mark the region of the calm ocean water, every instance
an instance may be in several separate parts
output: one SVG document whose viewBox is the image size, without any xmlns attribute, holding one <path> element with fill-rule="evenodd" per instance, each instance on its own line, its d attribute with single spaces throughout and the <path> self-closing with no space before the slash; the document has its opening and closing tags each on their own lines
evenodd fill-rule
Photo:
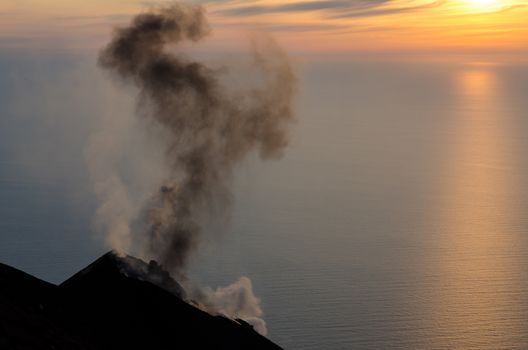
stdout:
<svg viewBox="0 0 528 350">
<path fill-rule="evenodd" d="M 528 349 L 528 249 L 527 179 L 528 175 L 528 67 L 480 62 L 458 64 L 333 61 L 305 63 L 301 65 L 302 91 L 299 101 L 299 121 L 294 129 L 292 145 L 282 161 L 261 163 L 253 159 L 239 168 L 235 181 L 236 202 L 230 229 L 215 241 L 206 244 L 193 263 L 192 277 L 213 287 L 230 283 L 243 274 L 251 278 L 263 305 L 271 338 L 287 349 Z M 0 148 L 0 260 L 58 283 L 105 251 L 99 239 L 92 233 L 91 221 L 95 207 L 82 153 L 92 129 L 92 117 L 106 108 L 104 77 L 88 73 L 93 62 L 76 58 L 43 58 L 39 60 L 3 57 L 0 66 Z"/>
</svg>

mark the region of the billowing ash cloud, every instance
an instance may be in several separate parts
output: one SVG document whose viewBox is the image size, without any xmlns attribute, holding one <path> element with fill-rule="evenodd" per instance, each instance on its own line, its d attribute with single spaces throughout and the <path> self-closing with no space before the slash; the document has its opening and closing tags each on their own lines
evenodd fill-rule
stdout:
<svg viewBox="0 0 528 350">
<path fill-rule="evenodd" d="M 179 270 L 185 267 L 189 255 L 196 246 L 201 234 L 201 222 L 204 214 L 228 208 L 231 195 L 229 184 L 234 165 L 245 157 L 250 151 L 257 150 L 263 158 L 278 157 L 287 144 L 287 130 L 293 118 L 291 103 L 295 92 L 296 80 L 286 55 L 270 38 L 254 47 L 254 67 L 265 73 L 263 87 L 252 89 L 241 96 L 230 96 L 218 76 L 218 71 L 213 70 L 201 63 L 189 60 L 180 55 L 178 44 L 185 40 L 198 41 L 210 32 L 201 7 L 175 5 L 158 11 L 137 15 L 129 26 L 118 30 L 110 44 L 102 51 L 99 62 L 102 67 L 118 74 L 122 78 L 140 88 L 139 109 L 145 118 L 150 118 L 167 131 L 166 144 L 166 158 L 170 171 L 169 179 L 161 187 L 157 197 L 146 210 L 146 224 L 143 237 L 149 254 L 171 270 Z M 172 52 L 166 46 L 175 45 Z"/>
<path fill-rule="evenodd" d="M 129 26 L 117 30 L 113 39 L 100 53 L 99 65 L 124 81 L 139 88 L 138 114 L 162 132 L 161 137 L 168 176 L 159 187 L 159 191 L 143 204 L 140 217 L 134 220 L 141 223 L 132 230 L 123 222 L 130 219 L 131 210 L 127 210 L 117 223 L 105 225 L 111 229 L 115 227 L 119 232 L 108 232 L 113 247 L 122 250 L 132 246 L 141 246 L 143 257 L 155 259 L 174 274 L 184 275 L 189 256 L 196 248 L 203 234 L 203 223 L 214 216 L 223 216 L 229 211 L 231 196 L 230 183 L 234 166 L 254 150 L 264 159 L 279 157 L 288 142 L 288 128 L 293 120 L 292 101 L 296 91 L 296 79 L 287 56 L 275 42 L 268 37 L 253 41 L 252 62 L 254 77 L 259 83 L 257 87 L 251 87 L 242 92 L 236 91 L 221 78 L 221 70 L 214 69 L 185 57 L 181 43 L 185 41 L 198 41 L 210 32 L 203 9 L 197 6 L 175 5 L 135 16 Z M 231 286 L 209 293 L 206 299 L 219 313 L 249 319 L 258 318 L 261 313 L 257 299 L 253 294 L 250 281 L 243 278 Z M 121 203 L 126 193 L 108 181 L 107 192 L 98 195 L 111 210 L 119 212 L 112 203 Z M 237 310 L 230 308 L 225 295 L 239 295 Z M 122 198 L 114 201 L 110 199 L 116 191 Z"/>
</svg>

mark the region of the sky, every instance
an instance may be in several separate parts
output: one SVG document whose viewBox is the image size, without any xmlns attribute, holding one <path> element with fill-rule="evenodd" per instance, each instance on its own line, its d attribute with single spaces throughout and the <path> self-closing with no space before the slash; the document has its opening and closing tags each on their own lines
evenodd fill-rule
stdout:
<svg viewBox="0 0 528 350">
<path fill-rule="evenodd" d="M 253 31 L 272 32 L 290 51 L 315 54 L 342 53 L 484 54 L 503 55 L 523 57 L 528 50 L 528 3 L 523 0 L 290 0 L 283 1 L 268 0 L 220 0 L 216 1 L 191 1 L 206 8 L 214 35 L 205 45 L 217 49 L 236 48 L 243 35 Z M 123 0 L 1 0 L 0 5 L 0 50 L 91 50 L 101 47 L 108 39 L 113 28 L 121 24 L 126 24 L 133 14 L 166 4 L 171 1 Z"/>
</svg>

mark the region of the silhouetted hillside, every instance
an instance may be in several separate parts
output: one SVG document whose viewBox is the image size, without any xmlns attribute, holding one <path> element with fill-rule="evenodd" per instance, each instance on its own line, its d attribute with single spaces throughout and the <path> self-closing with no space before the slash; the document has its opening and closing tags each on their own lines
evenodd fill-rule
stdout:
<svg viewBox="0 0 528 350">
<path fill-rule="evenodd" d="M 58 286 L 42 281 L 14 268 L 0 264 L 0 349 L 53 349 L 57 350 L 94 349 L 241 349 L 282 349 L 253 330 L 252 326 L 242 321 L 235 321 L 219 316 L 213 316 L 183 301 L 184 290 L 155 261 L 148 264 L 132 257 L 121 258 L 112 253 L 108 253 Z"/>
</svg>

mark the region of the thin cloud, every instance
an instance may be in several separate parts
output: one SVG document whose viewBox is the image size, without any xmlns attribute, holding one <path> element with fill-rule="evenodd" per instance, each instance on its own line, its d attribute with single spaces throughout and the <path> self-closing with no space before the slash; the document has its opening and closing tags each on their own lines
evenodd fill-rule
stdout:
<svg viewBox="0 0 528 350">
<path fill-rule="evenodd" d="M 400 7 L 388 8 L 374 8 L 367 10 L 357 11 L 353 11 L 337 14 L 330 16 L 332 18 L 349 18 L 366 17 L 383 16 L 402 13 L 416 12 L 437 7 L 439 7 L 446 2 L 442 0 L 438 0 L 440 1 L 436 1 L 424 4 L 412 6 L 405 7 L 405 6 Z"/>
<path fill-rule="evenodd" d="M 109 15 L 83 15 L 61 16 L 55 16 L 54 19 L 60 21 L 66 21 L 64 22 L 71 21 L 73 22 L 78 21 L 89 21 L 94 20 L 112 22 L 122 22 L 130 19 L 132 15 L 128 14 L 113 14 Z"/>
<path fill-rule="evenodd" d="M 290 24 L 266 22 L 260 22 L 254 25 L 256 27 L 265 29 L 266 31 L 277 32 L 338 32 L 350 29 L 350 25 L 340 24 L 328 24 L 316 23 L 312 24 L 308 23 L 300 24 Z M 240 27 L 247 26 L 247 23 L 243 22 L 228 22 L 226 23 L 222 23 L 216 24 L 216 28 L 225 27 L 233 27 L 235 28 Z"/>
<path fill-rule="evenodd" d="M 250 4 L 238 2 L 220 2 L 228 8 L 221 8 L 215 12 L 228 16 L 253 16 L 265 14 L 284 13 L 314 13 L 318 14 L 323 18 L 371 17 L 406 12 L 417 11 L 441 5 L 444 1 L 439 1 L 424 3 L 419 3 L 412 1 L 402 3 L 401 1 L 393 0 L 344 0 L 318 1 L 300 1 L 288 3 L 280 5 L 266 5 L 261 2 Z"/>
</svg>

